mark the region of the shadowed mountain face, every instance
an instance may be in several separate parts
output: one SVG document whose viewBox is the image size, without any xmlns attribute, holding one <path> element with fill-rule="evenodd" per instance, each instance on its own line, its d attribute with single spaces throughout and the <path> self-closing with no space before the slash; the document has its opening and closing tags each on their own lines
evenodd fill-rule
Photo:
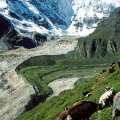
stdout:
<svg viewBox="0 0 120 120">
<path fill-rule="evenodd" d="M 16 48 L 16 46 L 22 46 L 26 48 L 32 48 L 37 46 L 35 45 L 39 45 L 42 41 L 43 42 L 47 40 L 47 37 L 40 34 L 34 34 L 34 36 L 33 36 L 34 38 L 29 38 L 21 35 L 15 30 L 13 25 L 10 23 L 8 19 L 7 19 L 2 15 L 0 15 L 0 50 L 4 50 Z"/>
<path fill-rule="evenodd" d="M 8 23 L 8 19 L 7 21 L 1 14 L 0 19 L 0 37 L 2 37 L 7 29 L 11 26 L 9 22 Z"/>
<path fill-rule="evenodd" d="M 77 46 L 74 51 L 73 51 L 68 54 L 75 58 L 88 57 L 103 57 L 107 55 L 112 54 L 119 53 L 120 51 L 120 8 L 118 8 L 107 18 L 103 19 L 98 25 L 98 26 L 94 32 L 88 36 L 87 37 L 79 38 Z"/>
<path fill-rule="evenodd" d="M 0 15 L 0 50 L 4 50 L 8 49 L 13 48 L 13 45 L 15 45 L 15 40 L 17 39 L 15 39 L 17 35 L 17 32 L 16 32 L 11 24 L 8 19 L 7 20 L 4 16 Z"/>
</svg>

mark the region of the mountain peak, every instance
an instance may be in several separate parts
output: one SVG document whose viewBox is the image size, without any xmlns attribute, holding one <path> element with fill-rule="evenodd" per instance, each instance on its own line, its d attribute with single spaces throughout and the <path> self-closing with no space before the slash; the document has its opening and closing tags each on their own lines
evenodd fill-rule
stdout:
<svg viewBox="0 0 120 120">
<path fill-rule="evenodd" d="M 62 34 L 81 35 L 79 36 L 87 35 L 92 32 L 94 31 L 95 27 L 100 20 L 100 19 L 104 17 L 108 17 L 113 10 L 117 7 L 120 6 L 120 0 L 107 0 L 109 1 L 103 0 L 80 0 L 82 1 L 76 0 L 65 0 L 67 1 L 61 0 L 34 0 L 35 1 L 29 0 L 2 0 L 1 2 L 0 9 L 0 13 L 2 14 L 9 19 L 17 31 L 21 34 L 27 35 L 31 35 L 29 33 L 37 31 L 39 33 L 47 33 L 47 35 L 49 31 L 54 34 L 59 34 L 64 35 Z"/>
</svg>

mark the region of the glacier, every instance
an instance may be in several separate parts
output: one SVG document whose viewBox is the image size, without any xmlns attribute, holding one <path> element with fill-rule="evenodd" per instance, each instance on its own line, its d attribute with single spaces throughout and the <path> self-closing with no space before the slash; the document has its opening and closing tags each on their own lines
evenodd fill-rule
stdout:
<svg viewBox="0 0 120 120">
<path fill-rule="evenodd" d="M 103 0 L 33 0 L 1 0 L 0 9 L 0 14 L 4 15 L 7 19 L 8 18 L 16 30 L 22 35 L 30 36 L 35 32 L 44 34 L 63 35 L 70 35 L 85 36 L 93 32 L 95 29 L 99 21 L 109 16 L 111 12 L 113 12 L 115 8 L 120 6 L 120 0 L 107 0 L 109 1 Z"/>
</svg>

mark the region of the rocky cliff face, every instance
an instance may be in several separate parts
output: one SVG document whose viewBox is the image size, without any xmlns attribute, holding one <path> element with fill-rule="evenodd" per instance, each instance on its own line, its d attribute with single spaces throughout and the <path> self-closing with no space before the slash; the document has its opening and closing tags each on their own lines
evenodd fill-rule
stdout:
<svg viewBox="0 0 120 120">
<path fill-rule="evenodd" d="M 107 42 L 103 40 L 99 39 L 95 39 L 91 41 L 83 41 L 80 43 L 78 43 L 79 45 L 78 44 L 75 50 L 75 56 L 78 57 L 102 57 L 106 55 L 107 49 Z"/>
<path fill-rule="evenodd" d="M 74 57 L 78 58 L 81 57 L 103 57 L 108 54 L 112 54 L 116 53 L 120 51 L 120 8 L 118 8 L 106 19 L 105 19 L 99 23 L 98 27 L 96 28 L 95 32 L 94 32 L 87 37 L 82 38 L 81 37 L 78 41 L 77 47 L 75 49 L 72 53 Z"/>
<path fill-rule="evenodd" d="M 13 36 L 16 36 L 16 32 L 13 28 L 11 24 L 8 19 L 7 20 L 4 16 L 0 15 L 0 24 L 1 22 L 0 27 L 0 50 L 4 50 L 12 48 L 11 39 L 12 38 L 13 40 Z M 7 42 L 9 39 L 9 43 Z"/>
</svg>

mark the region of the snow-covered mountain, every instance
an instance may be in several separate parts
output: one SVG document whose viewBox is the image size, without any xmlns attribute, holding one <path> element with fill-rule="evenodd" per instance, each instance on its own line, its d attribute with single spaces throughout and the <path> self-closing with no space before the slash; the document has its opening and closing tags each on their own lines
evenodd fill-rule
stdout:
<svg viewBox="0 0 120 120">
<path fill-rule="evenodd" d="M 99 21 L 104 17 L 108 17 L 113 10 L 117 7 L 120 6 L 120 0 L 0 0 L 0 13 L 10 20 L 10 21 L 18 32 L 29 36 L 30 34 L 28 33 L 32 33 L 36 32 L 38 33 L 57 34 L 62 35 L 66 34 L 73 35 L 81 35 L 79 36 L 87 35 L 92 32 L 93 32 Z"/>
</svg>

